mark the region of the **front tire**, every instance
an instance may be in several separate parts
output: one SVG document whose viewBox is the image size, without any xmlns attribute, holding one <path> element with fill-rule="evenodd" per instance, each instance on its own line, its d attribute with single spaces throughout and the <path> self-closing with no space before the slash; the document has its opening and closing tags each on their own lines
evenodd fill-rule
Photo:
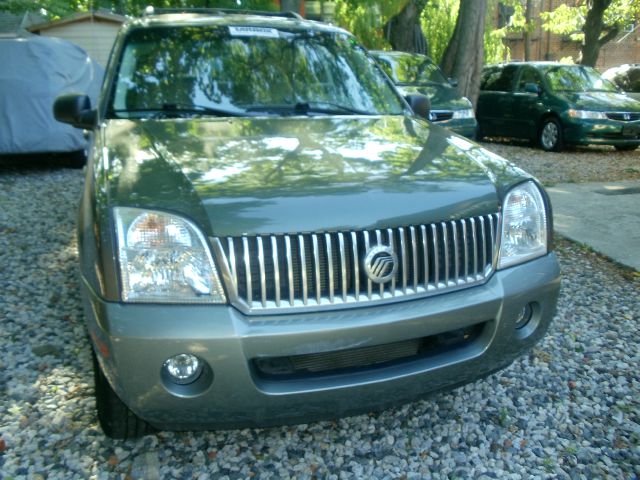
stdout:
<svg viewBox="0 0 640 480">
<path fill-rule="evenodd" d="M 104 433 L 109 437 L 116 439 L 129 439 L 141 437 L 147 433 L 151 433 L 155 430 L 143 420 L 138 417 L 123 403 L 114 391 L 102 371 L 95 354 L 92 351 L 94 372 L 96 405 L 99 422 Z"/>
<path fill-rule="evenodd" d="M 559 121 L 553 117 L 544 119 L 540 129 L 538 138 L 540 147 L 544 150 L 558 152 L 562 150 L 563 146 L 563 142 L 562 127 Z"/>
<path fill-rule="evenodd" d="M 618 145 L 613 147 L 619 151 L 633 151 L 637 149 L 638 147 L 638 145 Z"/>
<path fill-rule="evenodd" d="M 80 169 L 84 167 L 87 162 L 87 158 L 85 153 L 83 150 L 71 152 L 66 155 L 66 165 L 70 168 L 76 169 Z"/>
</svg>

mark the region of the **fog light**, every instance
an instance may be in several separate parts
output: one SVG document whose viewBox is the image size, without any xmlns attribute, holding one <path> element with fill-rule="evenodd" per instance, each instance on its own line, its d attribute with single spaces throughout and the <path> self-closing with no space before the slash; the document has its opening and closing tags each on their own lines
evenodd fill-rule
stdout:
<svg viewBox="0 0 640 480">
<path fill-rule="evenodd" d="M 201 373 L 203 368 L 203 362 L 199 360 L 196 356 L 189 354 L 180 354 L 166 360 L 163 366 L 172 381 L 178 384 L 183 385 L 191 383 L 197 380 Z"/>
<path fill-rule="evenodd" d="M 527 325 L 530 321 L 533 313 L 533 309 L 531 304 L 527 304 L 527 305 L 523 307 L 516 318 L 515 327 L 517 330 L 521 329 Z"/>
</svg>

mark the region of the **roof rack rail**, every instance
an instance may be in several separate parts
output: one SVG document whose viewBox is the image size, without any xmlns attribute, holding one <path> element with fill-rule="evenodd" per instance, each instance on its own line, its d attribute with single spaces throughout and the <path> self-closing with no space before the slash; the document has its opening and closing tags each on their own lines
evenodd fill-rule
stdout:
<svg viewBox="0 0 640 480">
<path fill-rule="evenodd" d="M 151 6 L 147 6 L 143 12 L 143 16 L 148 16 L 162 14 L 183 13 L 229 15 L 235 14 L 248 15 L 254 15 L 275 17 L 290 18 L 300 20 L 304 19 L 301 15 L 295 12 L 291 11 L 277 12 L 279 11 L 263 11 L 243 9 L 215 8 L 158 8 Z"/>
</svg>

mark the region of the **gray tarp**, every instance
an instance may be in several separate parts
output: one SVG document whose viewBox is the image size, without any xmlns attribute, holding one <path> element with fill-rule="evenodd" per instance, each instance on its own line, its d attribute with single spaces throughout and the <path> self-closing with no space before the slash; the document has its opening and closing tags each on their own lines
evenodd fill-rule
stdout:
<svg viewBox="0 0 640 480">
<path fill-rule="evenodd" d="M 53 116 L 52 109 L 55 98 L 62 93 L 79 92 L 89 94 L 94 106 L 98 95 L 104 71 L 97 63 L 92 60 L 82 48 L 68 41 L 50 37 L 30 36 L 22 38 L 0 38 L 0 154 L 55 152 L 70 152 L 84 149 L 87 143 L 81 130 L 56 121 Z"/>
</svg>

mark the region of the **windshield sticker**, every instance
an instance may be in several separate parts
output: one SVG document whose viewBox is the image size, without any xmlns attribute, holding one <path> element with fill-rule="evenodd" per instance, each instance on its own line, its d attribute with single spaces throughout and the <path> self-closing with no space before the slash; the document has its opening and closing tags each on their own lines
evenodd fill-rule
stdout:
<svg viewBox="0 0 640 480">
<path fill-rule="evenodd" d="M 279 37 L 279 33 L 277 29 L 264 27 L 242 26 L 229 26 L 229 32 L 232 36 L 247 37 L 258 37 L 277 38 Z"/>
</svg>

